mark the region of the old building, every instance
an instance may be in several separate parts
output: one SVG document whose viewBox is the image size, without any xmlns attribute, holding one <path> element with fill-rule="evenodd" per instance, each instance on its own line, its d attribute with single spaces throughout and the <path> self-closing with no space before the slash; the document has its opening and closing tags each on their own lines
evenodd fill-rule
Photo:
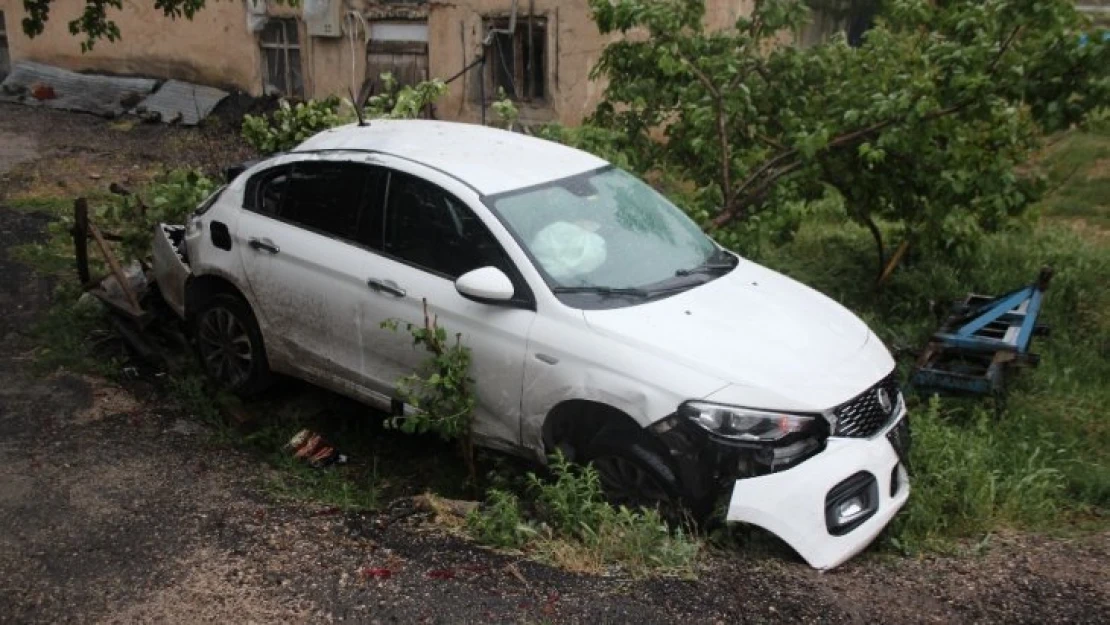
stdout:
<svg viewBox="0 0 1110 625">
<path fill-rule="evenodd" d="M 301 0 L 297 8 L 269 0 L 212 0 L 191 20 L 170 20 L 154 7 L 153 0 L 129 1 L 121 11 L 108 9 L 123 35 L 119 41 L 98 41 L 90 52 L 81 52 L 81 39 L 70 34 L 67 23 L 79 14 L 86 0 L 54 0 L 45 33 L 32 39 L 25 36 L 19 26 L 23 13 L 22 0 L 0 0 L 0 76 L 13 61 L 32 60 L 72 69 L 179 79 L 257 94 L 276 93 L 297 97 L 345 96 L 388 70 L 405 83 L 429 77 L 453 78 L 485 52 L 485 62 L 458 76 L 437 108 L 439 118 L 476 121 L 501 88 L 519 103 L 522 122 L 558 121 L 573 124 L 594 109 L 604 86 L 588 77 L 606 42 L 591 20 L 586 0 Z M 750 10 L 751 0 L 708 0 L 706 21 L 710 27 L 728 27 L 743 12 Z"/>
</svg>

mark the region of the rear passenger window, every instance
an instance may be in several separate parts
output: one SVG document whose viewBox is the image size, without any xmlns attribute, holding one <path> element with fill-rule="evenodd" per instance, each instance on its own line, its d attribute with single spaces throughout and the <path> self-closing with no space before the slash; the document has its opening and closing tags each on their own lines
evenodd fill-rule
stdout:
<svg viewBox="0 0 1110 625">
<path fill-rule="evenodd" d="M 386 173 L 378 167 L 353 163 L 315 161 L 275 167 L 257 174 L 248 181 L 244 194 L 244 207 L 255 212 L 279 219 L 327 235 L 343 238 L 380 251 L 382 242 L 382 204 Z"/>
<path fill-rule="evenodd" d="M 350 163 L 322 162 L 294 163 L 291 179 L 284 194 L 278 214 L 281 219 L 324 234 L 352 240 L 373 239 L 374 224 L 380 224 L 381 173 L 377 168 Z"/>
<path fill-rule="evenodd" d="M 270 216 L 276 216 L 290 179 L 291 166 L 281 166 L 264 171 L 253 176 L 248 182 L 244 194 L 244 208 Z"/>
</svg>

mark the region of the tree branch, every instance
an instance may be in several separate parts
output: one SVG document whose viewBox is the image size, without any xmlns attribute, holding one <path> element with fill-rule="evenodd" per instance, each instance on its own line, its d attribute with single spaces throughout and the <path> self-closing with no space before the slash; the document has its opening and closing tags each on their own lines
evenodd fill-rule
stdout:
<svg viewBox="0 0 1110 625">
<path fill-rule="evenodd" d="M 731 184 L 728 160 L 724 159 L 722 173 L 724 204 L 723 210 L 711 222 L 712 226 L 718 228 L 745 214 L 748 207 L 763 200 L 774 184 L 780 179 L 800 169 L 804 164 L 797 160 L 799 153 L 797 149 L 787 149 L 780 152 L 758 168 L 733 190 Z M 877 134 L 890 126 L 906 121 L 910 116 L 904 115 L 874 123 L 870 126 L 839 135 L 830 140 L 821 150 L 822 152 L 855 144 Z M 695 75 L 714 96 L 718 115 L 718 133 L 722 148 L 722 155 L 727 157 L 729 147 L 720 92 L 708 77 L 683 56 Z M 976 100 L 969 98 L 922 116 L 920 121 L 927 122 L 958 113 L 972 104 Z M 988 75 L 995 72 L 1003 56 L 1011 47 L 1022 29 L 1022 25 L 1017 25 L 1003 42 L 998 53 L 989 65 Z M 759 72 L 759 65 L 753 68 Z"/>
<path fill-rule="evenodd" d="M 725 197 L 725 209 L 710 222 L 715 227 L 721 227 L 744 214 L 748 207 L 764 198 L 771 185 L 783 177 L 801 168 L 803 164 L 796 160 L 799 150 L 791 149 L 780 153 L 763 164 L 737 187 L 734 198 Z M 822 151 L 854 144 L 867 138 L 896 123 L 905 121 L 906 117 L 882 121 L 861 129 L 843 134 L 833 138 L 825 145 Z M 956 113 L 970 105 L 972 101 L 966 100 L 949 107 L 935 111 L 922 117 L 922 121 L 928 121 Z M 749 187 L 753 188 L 740 200 L 740 196 Z"/>
<path fill-rule="evenodd" d="M 719 143 L 721 167 L 721 183 L 725 204 L 729 205 L 734 197 L 732 188 L 731 173 L 731 146 L 729 142 L 727 121 L 722 94 L 719 89 L 705 73 L 695 66 L 691 59 L 680 49 L 676 45 L 676 53 L 686 64 L 697 79 L 713 96 L 716 113 L 717 134 Z"/>
</svg>

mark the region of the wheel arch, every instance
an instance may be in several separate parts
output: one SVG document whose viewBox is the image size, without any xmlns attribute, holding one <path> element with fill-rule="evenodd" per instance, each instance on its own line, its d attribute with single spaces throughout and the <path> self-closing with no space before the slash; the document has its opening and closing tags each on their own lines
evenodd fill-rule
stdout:
<svg viewBox="0 0 1110 625">
<path fill-rule="evenodd" d="M 648 432 L 631 415 L 616 407 L 600 401 L 576 398 L 562 401 L 550 409 L 544 420 L 542 428 L 542 437 L 545 455 L 560 450 L 570 459 L 574 461 L 576 455 L 582 454 L 592 441 L 603 432 L 609 434 L 622 431 L 637 432 Z M 649 435 L 651 439 L 661 447 L 654 435 Z"/>
<path fill-rule="evenodd" d="M 254 309 L 253 304 L 243 291 L 229 279 L 223 276 L 214 274 L 207 274 L 199 276 L 191 276 L 185 284 L 185 316 L 187 320 L 191 320 L 200 306 L 208 299 L 219 294 L 228 294 L 238 297 L 248 304 L 253 313 Z M 257 313 L 255 315 L 257 321 Z"/>
</svg>

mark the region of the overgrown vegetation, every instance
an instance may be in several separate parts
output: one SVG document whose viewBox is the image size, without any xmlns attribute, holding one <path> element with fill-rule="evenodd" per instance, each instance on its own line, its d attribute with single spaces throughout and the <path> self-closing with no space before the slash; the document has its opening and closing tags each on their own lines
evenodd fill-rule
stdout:
<svg viewBox="0 0 1110 625">
<path fill-rule="evenodd" d="M 150 254 L 151 237 L 154 227 L 160 223 L 181 224 L 207 198 L 217 189 L 218 183 L 196 169 L 183 168 L 170 170 L 158 176 L 137 193 L 121 195 L 116 201 L 108 203 L 98 214 L 100 226 L 121 238 L 121 250 L 124 259 L 137 260 L 146 259 Z"/>
<path fill-rule="evenodd" d="M 692 575 L 694 564 L 701 548 L 700 542 L 680 527 L 671 528 L 654 509 L 631 510 L 625 507 L 615 508 L 605 501 L 597 471 L 591 466 L 582 467 L 570 464 L 560 453 L 550 459 L 551 479 L 544 479 L 531 472 L 526 477 L 529 500 L 526 504 L 514 493 L 500 489 L 490 489 L 485 507 L 470 513 L 466 527 L 478 541 L 497 547 L 525 551 L 571 570 L 598 572 L 612 566 L 619 566 L 633 575 L 662 574 Z"/>
<path fill-rule="evenodd" d="M 757 0 L 731 31 L 708 31 L 703 0 L 590 0 L 596 22 L 603 33 L 647 32 L 648 36 L 619 39 L 606 47 L 593 75 L 607 79 L 605 98 L 590 123 L 622 132 L 628 160 L 639 172 L 662 171 L 696 188 L 685 207 L 723 243 L 733 248 L 751 243 L 750 222 L 770 218 L 785 240 L 804 221 L 790 214 L 833 189 L 845 200 L 847 217 L 867 227 L 876 248 L 876 274 L 888 265 L 886 240 L 899 241 L 895 262 L 910 243 L 943 253 L 972 257 L 982 234 L 1003 228 L 1038 193 L 1037 182 L 1017 168 L 1037 145 L 1039 133 L 1064 129 L 1110 97 L 1110 45 L 1093 36 L 1085 46 L 1078 43 L 1083 23 L 1070 0 L 885 0 L 874 26 L 854 48 L 841 36 L 807 47 L 780 45 L 785 33 L 800 30 L 809 16 L 805 0 Z"/>
<path fill-rule="evenodd" d="M 356 117 L 352 102 L 333 97 L 296 103 L 281 100 L 278 110 L 268 115 L 245 115 L 241 132 L 245 141 L 262 154 L 272 154 L 289 150 L 321 131 L 354 121 Z M 363 119 L 413 119 L 425 114 L 435 102 L 446 93 L 447 86 L 442 80 L 434 79 L 411 85 L 400 86 L 391 73 L 384 73 L 379 78 L 383 92 L 370 97 L 362 112 Z"/>
<path fill-rule="evenodd" d="M 292 103 L 286 100 L 280 101 L 278 109 L 269 115 L 244 115 L 242 126 L 242 134 L 245 141 L 261 153 L 270 154 L 289 150 L 305 140 L 323 130 L 337 126 L 348 120 L 339 113 L 342 102 L 338 97 L 334 96 L 320 100 L 310 100 L 306 102 Z"/>
</svg>

